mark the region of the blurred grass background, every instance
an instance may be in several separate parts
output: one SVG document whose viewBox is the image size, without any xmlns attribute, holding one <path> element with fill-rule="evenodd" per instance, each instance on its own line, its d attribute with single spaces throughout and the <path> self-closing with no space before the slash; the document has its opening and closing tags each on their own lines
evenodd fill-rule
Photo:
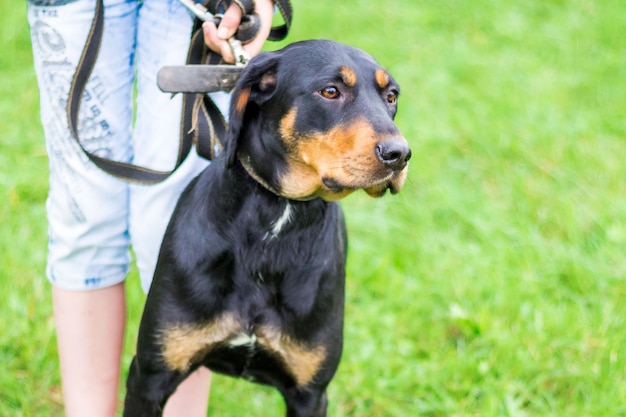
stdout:
<svg viewBox="0 0 626 417">
<path fill-rule="evenodd" d="M 345 347 L 342 364 L 330 388 L 329 416 L 626 416 L 626 162 L 626 8 L 619 0 L 441 1 L 294 0 L 294 26 L 287 42 L 311 38 L 329 38 L 366 49 L 390 70 L 403 88 L 397 122 L 413 149 L 408 181 L 401 195 L 374 201 L 363 194 L 350 196 L 343 203 L 350 231 Z M 49 284 L 45 281 L 47 161 L 38 114 L 38 98 L 24 4 L 0 3 L 0 219 L 0 364 L 0 416 L 61 416 L 62 410 Z M 283 413 L 282 400 L 273 390 L 224 377 L 214 377 L 209 416 L 269 416 Z M 134 272 L 129 281 L 130 321 L 124 369 L 131 357 L 143 298 Z M 266 46 L 273 50 L 286 42 Z"/>
</svg>

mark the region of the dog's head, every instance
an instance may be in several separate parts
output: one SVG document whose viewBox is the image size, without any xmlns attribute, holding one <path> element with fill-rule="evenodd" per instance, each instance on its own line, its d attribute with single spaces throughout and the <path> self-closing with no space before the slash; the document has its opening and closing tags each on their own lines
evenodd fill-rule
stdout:
<svg viewBox="0 0 626 417">
<path fill-rule="evenodd" d="M 238 158 L 253 177 L 269 189 L 286 198 L 304 200 L 319 197 L 330 201 L 339 199 L 358 189 L 363 189 L 371 196 L 382 196 L 388 188 L 393 194 L 399 192 L 407 176 L 407 162 L 412 154 L 408 144 L 393 122 L 397 109 L 399 87 L 390 74 L 369 55 L 358 49 L 330 41 L 317 40 L 295 43 L 279 51 L 260 54 L 251 60 L 233 91 L 230 112 L 229 130 L 225 143 L 225 153 L 229 166 Z"/>
</svg>

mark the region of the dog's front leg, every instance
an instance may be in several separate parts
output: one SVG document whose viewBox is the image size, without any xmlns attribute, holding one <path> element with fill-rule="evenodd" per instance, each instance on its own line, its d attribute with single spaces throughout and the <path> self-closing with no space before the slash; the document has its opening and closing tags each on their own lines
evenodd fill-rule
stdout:
<svg viewBox="0 0 626 417">
<path fill-rule="evenodd" d="M 136 356 L 134 357 L 131 364 L 127 381 L 127 388 L 123 416 L 126 417 L 161 417 L 164 406 L 167 400 L 186 376 L 174 371 L 166 371 L 152 372 L 140 366 Z"/>
</svg>

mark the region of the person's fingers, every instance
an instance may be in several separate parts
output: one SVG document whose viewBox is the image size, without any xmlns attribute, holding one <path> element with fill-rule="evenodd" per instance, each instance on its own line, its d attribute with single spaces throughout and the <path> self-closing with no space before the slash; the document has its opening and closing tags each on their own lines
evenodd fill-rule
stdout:
<svg viewBox="0 0 626 417">
<path fill-rule="evenodd" d="M 203 24 L 204 41 L 210 49 L 220 54 L 224 60 L 229 63 L 234 63 L 234 56 L 227 40 L 235 34 L 240 23 L 242 15 L 241 9 L 236 4 L 232 4 L 224 14 L 218 27 L 216 27 L 214 23 L 208 21 Z"/>
<path fill-rule="evenodd" d="M 224 14 L 218 27 L 212 22 L 207 21 L 203 25 L 203 30 L 204 40 L 207 46 L 212 50 L 220 54 L 226 63 L 234 63 L 234 56 L 227 40 L 234 35 L 241 21 L 242 15 L 241 9 L 235 4 L 231 5 Z M 273 0 L 257 0 L 255 3 L 255 13 L 260 17 L 260 26 L 259 31 L 254 40 L 243 46 L 251 57 L 257 55 L 260 51 L 270 32 L 274 8 Z"/>
<path fill-rule="evenodd" d="M 242 16 L 242 11 L 237 5 L 233 3 L 225 12 L 219 25 L 217 31 L 217 36 L 222 40 L 226 40 L 230 38 L 234 35 L 238 28 L 241 22 Z"/>
<path fill-rule="evenodd" d="M 251 57 L 257 55 L 261 50 L 270 32 L 272 23 L 272 19 L 274 12 L 274 5 L 273 0 L 256 0 L 255 5 L 255 13 L 260 17 L 260 27 L 256 38 L 244 46 L 244 49 Z"/>
<path fill-rule="evenodd" d="M 204 41 L 207 46 L 213 51 L 219 54 L 223 57 L 224 61 L 230 63 L 234 63 L 234 57 L 231 49 L 229 44 L 226 40 L 220 39 L 217 33 L 218 29 L 213 22 L 208 21 L 203 23 L 203 29 Z"/>
</svg>

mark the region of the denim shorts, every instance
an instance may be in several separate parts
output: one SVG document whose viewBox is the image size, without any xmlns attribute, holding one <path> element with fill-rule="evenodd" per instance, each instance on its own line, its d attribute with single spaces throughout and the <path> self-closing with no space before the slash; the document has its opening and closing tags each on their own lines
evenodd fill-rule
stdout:
<svg viewBox="0 0 626 417">
<path fill-rule="evenodd" d="M 163 234 L 179 195 L 191 179 L 209 163 L 191 152 L 182 166 L 164 182 L 151 186 L 125 183 L 101 171 L 86 158 L 70 134 L 66 114 L 66 104 L 71 81 L 94 14 L 95 0 L 29 0 L 28 12 L 35 66 L 40 92 L 41 115 L 50 167 L 50 189 L 47 201 L 49 232 L 48 278 L 57 287 L 73 290 L 97 289 L 117 284 L 125 279 L 131 262 L 130 249 L 132 245 L 144 290 L 149 288 Z M 185 64 L 193 18 L 176 0 L 105 0 L 105 26 L 99 56 L 83 96 L 79 119 L 79 136 L 84 147 L 97 155 L 160 170 L 172 170 L 178 151 L 181 108 L 181 96 L 162 93 L 156 85 L 156 75 L 161 66 Z M 222 109 L 227 108 L 228 95 L 222 94 L 216 100 Z"/>
</svg>

